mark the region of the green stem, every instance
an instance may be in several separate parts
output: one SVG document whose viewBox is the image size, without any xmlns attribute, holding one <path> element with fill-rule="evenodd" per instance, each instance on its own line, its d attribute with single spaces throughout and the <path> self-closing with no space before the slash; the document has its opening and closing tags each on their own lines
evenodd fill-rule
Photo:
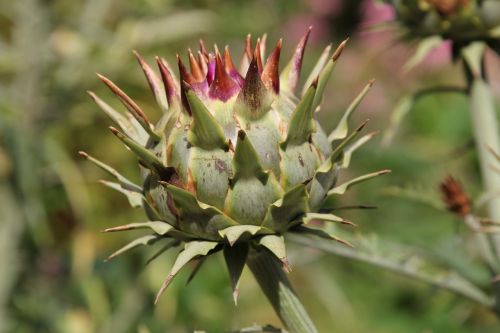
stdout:
<svg viewBox="0 0 500 333">
<path fill-rule="evenodd" d="M 480 69 L 475 71 L 466 65 L 466 71 L 470 89 L 470 100 L 472 123 L 475 140 L 479 158 L 479 162 L 484 186 L 486 193 L 494 193 L 500 189 L 500 173 L 495 170 L 495 166 L 498 162 L 492 152 L 500 153 L 500 138 L 497 117 L 495 112 L 493 96 L 484 76 L 484 68 L 481 62 Z M 488 203 L 489 217 L 494 221 L 500 221 L 500 196 L 493 196 Z M 500 258 L 500 235 L 492 235 L 491 238 L 494 244 L 497 256 Z"/>
<path fill-rule="evenodd" d="M 266 250 L 252 249 L 249 254 L 247 264 L 255 277 L 259 285 L 280 318 L 288 330 L 292 333 L 319 333 L 315 327 L 299 299 L 294 291 L 286 274 L 283 270 L 281 262 Z"/>
</svg>

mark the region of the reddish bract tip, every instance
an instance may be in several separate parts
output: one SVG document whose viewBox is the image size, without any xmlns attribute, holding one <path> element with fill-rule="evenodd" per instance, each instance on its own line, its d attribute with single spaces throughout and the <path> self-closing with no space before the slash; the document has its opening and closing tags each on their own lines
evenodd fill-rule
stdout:
<svg viewBox="0 0 500 333">
<path fill-rule="evenodd" d="M 280 39 L 277 44 L 275 48 L 267 60 L 266 64 L 261 77 L 263 82 L 268 89 L 272 89 L 276 94 L 279 94 L 279 62 L 280 54 L 282 46 L 282 39 Z"/>
<path fill-rule="evenodd" d="M 260 43 L 260 39 L 257 39 L 257 40 L 254 52 L 254 58 L 256 59 L 258 68 L 259 69 L 259 73 L 262 73 L 263 71 L 263 65 L 262 61 Z"/>
<path fill-rule="evenodd" d="M 181 82 L 184 81 L 188 82 L 190 84 L 195 83 L 196 81 L 195 77 L 189 72 L 182 62 L 182 61 L 179 55 L 178 54 L 176 55 L 177 59 L 179 72 Z"/>
<path fill-rule="evenodd" d="M 252 50 L 251 41 L 251 34 L 249 34 L 246 36 L 245 45 L 245 49 L 246 55 L 249 61 L 252 59 L 252 54 L 253 54 Z"/>
<path fill-rule="evenodd" d="M 200 39 L 199 42 L 199 47 L 202 54 L 206 57 L 208 57 L 208 53 L 209 54 L 205 46 L 203 39 Z"/>
<path fill-rule="evenodd" d="M 227 45 L 224 50 L 224 63 L 226 72 L 230 75 L 233 80 L 241 87 L 243 84 L 243 78 L 238 72 L 235 68 L 230 53 L 229 48 Z"/>
<path fill-rule="evenodd" d="M 196 80 L 198 82 L 203 81 L 205 78 L 202 70 L 198 62 L 194 56 L 190 49 L 188 49 L 188 55 L 190 64 L 191 72 L 191 73 Z"/>
<path fill-rule="evenodd" d="M 237 93 L 240 89 L 239 85 L 233 80 L 225 70 L 223 62 L 221 56 L 217 51 L 215 62 L 215 74 L 213 82 L 210 86 L 208 94 L 211 98 L 215 98 L 224 101 L 226 101 Z"/>
<path fill-rule="evenodd" d="M 206 77 L 208 70 L 208 57 L 204 56 L 201 51 L 198 51 L 198 60 L 199 64 L 204 76 Z"/>
<path fill-rule="evenodd" d="M 293 91 L 297 85 L 299 80 L 305 49 L 312 30 L 312 26 L 310 26 L 305 34 L 298 43 L 293 56 L 292 57 L 292 67 L 289 74 L 288 80 L 289 88 Z"/>
<path fill-rule="evenodd" d="M 156 61 L 160 70 L 160 72 L 164 86 L 165 92 L 169 105 L 171 105 L 176 102 L 174 102 L 175 97 L 177 93 L 174 80 L 166 63 L 165 60 L 159 57 L 156 57 Z"/>
<path fill-rule="evenodd" d="M 209 85 L 211 85 L 213 81 L 215 76 L 215 72 L 216 62 L 215 58 L 213 54 L 209 54 L 209 58 L 207 68 L 207 81 Z"/>
<path fill-rule="evenodd" d="M 332 56 L 332 60 L 335 61 L 337 61 L 345 47 L 349 39 L 350 38 L 346 38 L 343 42 L 341 42 L 335 51 Z"/>
</svg>

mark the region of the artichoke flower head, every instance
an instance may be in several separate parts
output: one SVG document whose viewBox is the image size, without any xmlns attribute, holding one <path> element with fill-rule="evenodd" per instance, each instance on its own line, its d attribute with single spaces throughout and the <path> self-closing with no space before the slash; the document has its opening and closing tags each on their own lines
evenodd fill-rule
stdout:
<svg viewBox="0 0 500 333">
<path fill-rule="evenodd" d="M 350 116 L 370 87 L 371 81 L 351 104 L 333 132 L 327 135 L 315 118 L 315 112 L 319 110 L 326 84 L 347 41 L 343 41 L 332 55 L 328 46 L 309 75 L 302 90 L 297 91 L 304 51 L 310 34 L 310 28 L 297 46 L 289 63 L 279 72 L 282 41 L 278 41 L 264 63 L 265 37 L 258 39 L 254 48 L 248 35 L 240 66 L 236 69 L 227 46 L 222 53 L 217 47 L 210 53 L 201 41 L 197 55 L 188 50 L 190 71 L 177 56 L 180 79 L 176 79 L 167 61 L 156 57 L 160 75 L 155 72 L 137 52 L 137 58 L 162 114 L 160 121 L 154 126 L 138 105 L 109 79 L 99 76 L 127 109 L 127 113 L 117 112 L 92 92 L 91 96 L 116 124 L 111 130 L 138 158 L 143 182 L 140 186 L 130 181 L 109 166 L 83 152 L 81 154 L 114 177 L 116 181 L 102 183 L 127 195 L 132 205 L 144 207 L 149 221 L 108 228 L 107 232 L 149 228 L 149 233 L 135 240 L 111 255 L 110 259 L 134 247 L 162 242 L 164 246 L 153 258 L 173 247 L 182 247 L 157 297 L 156 301 L 182 267 L 195 259 L 200 265 L 205 258 L 219 251 L 224 253 L 236 302 L 238 281 L 250 250 L 267 251 L 283 262 L 284 269 L 288 269 L 284 238 L 287 233 L 310 234 L 349 244 L 330 233 L 320 224 L 310 222 L 316 220 L 353 225 L 348 221 L 334 214 L 336 199 L 355 184 L 387 172 L 381 171 L 361 176 L 342 184 L 336 184 L 339 171 L 348 167 L 353 151 L 371 138 L 373 133 L 357 138 L 365 122 L 352 131 L 348 125 Z"/>
<path fill-rule="evenodd" d="M 383 0 L 395 8 L 396 20 L 403 29 L 402 37 L 408 39 L 426 39 L 430 40 L 429 44 L 434 43 L 431 39 L 438 37 L 452 42 L 455 58 L 459 55 L 461 49 L 474 42 L 483 42 L 500 54 L 500 1 L 496 0 Z"/>
</svg>

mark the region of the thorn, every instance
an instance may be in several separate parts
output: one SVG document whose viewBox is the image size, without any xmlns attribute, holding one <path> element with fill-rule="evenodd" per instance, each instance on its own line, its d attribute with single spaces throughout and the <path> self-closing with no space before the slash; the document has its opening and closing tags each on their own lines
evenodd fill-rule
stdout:
<svg viewBox="0 0 500 333">
<path fill-rule="evenodd" d="M 199 48 L 201 52 L 204 56 L 208 57 L 208 53 L 209 54 L 205 46 L 203 39 L 199 39 Z"/>
<path fill-rule="evenodd" d="M 359 127 L 355 129 L 354 132 L 359 132 L 363 130 L 363 129 L 367 124 L 370 120 L 371 119 L 366 119 L 362 124 L 358 126 Z"/>
<path fill-rule="evenodd" d="M 86 158 L 90 157 L 89 156 L 86 152 L 82 151 L 79 151 L 78 154 L 83 157 Z"/>
<path fill-rule="evenodd" d="M 346 45 L 349 40 L 349 37 L 342 41 L 334 52 L 332 56 L 332 60 L 336 62 L 342 53 Z"/>
<path fill-rule="evenodd" d="M 319 75 L 317 76 L 316 77 L 311 84 L 311 86 L 315 88 L 316 89 L 317 89 L 319 80 Z"/>
<path fill-rule="evenodd" d="M 247 34 L 245 42 L 245 50 L 248 60 L 251 61 L 253 52 L 252 53 L 251 38 L 251 34 Z"/>
<path fill-rule="evenodd" d="M 163 283 L 158 292 L 155 298 L 154 304 L 156 305 L 158 303 L 161 296 L 166 289 L 169 285 L 173 277 L 173 275 L 169 274 Z"/>
<path fill-rule="evenodd" d="M 112 126 L 107 127 L 109 128 L 109 129 L 114 135 L 118 136 L 122 135 L 121 134 L 117 129 Z"/>
<path fill-rule="evenodd" d="M 378 175 L 382 175 L 387 174 L 392 172 L 392 170 L 386 169 L 384 170 L 382 170 L 378 172 Z"/>
<path fill-rule="evenodd" d="M 233 300 L 236 307 L 238 302 L 239 289 L 237 286 L 235 289 L 234 287 L 233 294 Z"/>
<path fill-rule="evenodd" d="M 257 40 L 254 52 L 254 57 L 257 61 L 258 69 L 259 69 L 259 73 L 262 74 L 263 70 L 262 57 L 261 58 L 260 47 L 260 38 Z"/>
</svg>

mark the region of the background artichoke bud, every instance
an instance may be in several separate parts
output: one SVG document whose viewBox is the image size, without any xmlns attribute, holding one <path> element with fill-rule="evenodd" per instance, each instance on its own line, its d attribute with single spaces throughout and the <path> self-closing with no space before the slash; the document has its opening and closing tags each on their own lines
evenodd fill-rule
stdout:
<svg viewBox="0 0 500 333">
<path fill-rule="evenodd" d="M 389 3 L 395 8 L 396 14 L 396 18 L 405 29 L 404 34 L 404 38 L 426 38 L 432 36 L 437 36 L 453 41 L 455 45 L 461 47 L 475 41 L 483 41 L 488 43 L 494 50 L 499 51 L 498 46 L 499 35 L 498 30 L 500 26 L 500 2 L 495 0 L 386 0 L 385 2 Z"/>
</svg>

